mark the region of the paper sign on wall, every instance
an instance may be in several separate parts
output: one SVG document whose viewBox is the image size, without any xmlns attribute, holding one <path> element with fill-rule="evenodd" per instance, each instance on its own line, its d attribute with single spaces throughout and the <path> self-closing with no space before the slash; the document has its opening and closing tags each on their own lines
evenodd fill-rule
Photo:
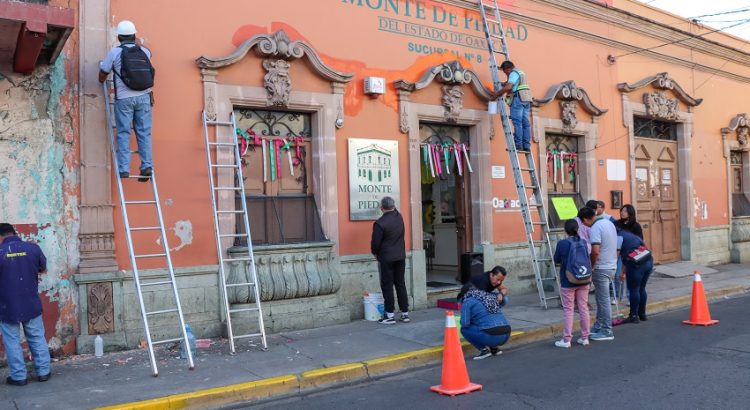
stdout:
<svg viewBox="0 0 750 410">
<path fill-rule="evenodd" d="M 503 166 L 492 166 L 491 169 L 491 175 L 493 179 L 501 179 L 505 178 L 505 167 Z"/>
<path fill-rule="evenodd" d="M 578 213 L 578 209 L 572 197 L 552 197 L 551 200 L 560 220 L 565 220 L 572 219 L 576 217 Z"/>
<path fill-rule="evenodd" d="M 625 160 L 607 159 L 607 179 L 610 181 L 626 181 L 626 164 Z"/>
</svg>

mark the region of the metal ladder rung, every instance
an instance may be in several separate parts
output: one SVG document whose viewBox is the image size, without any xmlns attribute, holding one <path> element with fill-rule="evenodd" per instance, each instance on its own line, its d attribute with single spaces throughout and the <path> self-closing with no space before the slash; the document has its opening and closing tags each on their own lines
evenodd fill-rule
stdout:
<svg viewBox="0 0 750 410">
<path fill-rule="evenodd" d="M 237 168 L 237 166 L 236 165 L 218 164 L 210 164 L 211 167 L 218 168 Z"/>
<path fill-rule="evenodd" d="M 175 308 L 171 309 L 168 309 L 146 312 L 146 315 L 152 315 L 168 313 L 173 313 L 179 311 Z"/>
<path fill-rule="evenodd" d="M 535 190 L 539 188 L 537 185 L 523 185 L 523 188 L 528 189 Z"/>
<path fill-rule="evenodd" d="M 247 235 L 245 234 L 221 234 L 218 236 L 223 237 L 244 237 Z"/>
<path fill-rule="evenodd" d="M 253 258 L 251 257 L 245 257 L 243 258 L 231 258 L 223 259 L 223 262 L 228 262 L 245 261 L 253 261 Z M 243 235 L 244 237 L 244 234 Z"/>
<path fill-rule="evenodd" d="M 123 201 L 125 205 L 136 204 L 156 204 L 156 201 L 150 200 L 144 200 L 142 201 Z"/>
<path fill-rule="evenodd" d="M 140 227 L 130 228 L 131 231 L 139 231 L 156 230 L 160 230 L 161 228 L 160 226 L 156 226 L 154 227 Z"/>
<path fill-rule="evenodd" d="M 548 258 L 536 258 L 538 259 L 533 259 L 537 262 L 552 262 L 552 259 Z"/>
<path fill-rule="evenodd" d="M 166 253 L 158 253 L 156 254 L 150 254 L 134 255 L 134 258 L 147 258 L 158 257 L 162 257 L 166 256 Z"/>
<path fill-rule="evenodd" d="M 532 168 L 529 168 L 519 167 L 519 170 L 522 171 L 532 172 L 536 170 Z"/>
<path fill-rule="evenodd" d="M 229 146 L 234 147 L 235 145 L 234 143 L 216 142 L 209 142 L 209 145 L 216 146 Z"/>
<path fill-rule="evenodd" d="M 230 308 L 229 313 L 236 313 L 252 311 L 256 311 L 260 310 L 256 307 L 254 308 L 249 308 L 231 309 Z"/>
<path fill-rule="evenodd" d="M 206 123 L 208 125 L 212 125 L 229 126 L 233 126 L 235 125 L 231 122 L 225 121 L 215 121 L 207 120 Z"/>
<path fill-rule="evenodd" d="M 528 223 L 531 223 L 529 224 L 536 225 L 547 225 L 547 222 L 543 221 L 532 221 Z"/>
<path fill-rule="evenodd" d="M 166 339 L 158 341 L 152 341 L 152 344 L 155 345 L 169 343 L 182 341 L 184 339 L 180 338 L 174 338 L 170 339 Z"/>
<path fill-rule="evenodd" d="M 155 286 L 167 284 L 172 284 L 172 281 L 170 280 L 168 281 L 153 282 L 145 283 L 141 283 L 140 287 L 149 286 Z"/>
<path fill-rule="evenodd" d="M 217 191 L 239 191 L 243 188 L 239 187 L 214 187 L 214 190 Z"/>
<path fill-rule="evenodd" d="M 216 212 L 219 214 L 240 214 L 244 213 L 243 211 L 239 211 L 235 210 L 234 211 L 226 210 L 220 210 Z"/>
<path fill-rule="evenodd" d="M 235 334 L 234 339 L 248 338 L 253 337 L 262 336 L 262 333 L 251 333 L 253 334 L 236 335 Z"/>
<path fill-rule="evenodd" d="M 238 283 L 226 284 L 225 287 L 233 287 L 250 286 L 255 286 L 255 283 L 249 282 L 245 282 L 247 283 Z"/>
<path fill-rule="evenodd" d="M 118 175 L 118 178 L 125 179 L 132 179 L 149 178 L 149 180 L 151 176 L 132 175 L 131 175 L 126 176 L 128 177 L 119 177 Z"/>
</svg>

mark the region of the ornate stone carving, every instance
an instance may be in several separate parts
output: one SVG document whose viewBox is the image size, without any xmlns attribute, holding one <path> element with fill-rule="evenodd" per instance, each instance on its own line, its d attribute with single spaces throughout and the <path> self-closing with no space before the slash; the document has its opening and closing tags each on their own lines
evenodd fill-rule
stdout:
<svg viewBox="0 0 750 410">
<path fill-rule="evenodd" d="M 576 101 L 560 101 L 561 109 L 561 118 L 563 126 L 562 129 L 564 133 L 570 133 L 574 130 L 578 123 L 577 116 L 577 105 Z"/>
<path fill-rule="evenodd" d="M 540 99 L 533 99 L 533 106 L 540 107 L 555 99 L 562 101 L 571 101 L 580 102 L 584 110 L 591 115 L 597 117 L 605 114 L 608 110 L 600 108 L 593 104 L 585 89 L 578 87 L 572 79 L 564 82 L 556 84 L 550 87 L 544 97 Z"/>
<path fill-rule="evenodd" d="M 750 120 L 746 113 L 742 113 L 736 115 L 730 122 L 729 126 L 721 129 L 722 136 L 726 137 L 726 135 L 732 132 L 736 132 L 736 138 L 739 145 L 743 147 L 747 144 L 750 133 Z"/>
<path fill-rule="evenodd" d="M 466 84 L 471 86 L 477 96 L 484 101 L 487 102 L 493 99 L 493 92 L 485 87 L 476 73 L 469 69 L 463 68 L 459 61 L 451 61 L 433 67 L 427 70 L 423 75 L 421 79 L 414 83 L 404 80 L 398 80 L 394 82 L 396 89 L 400 91 L 413 92 L 424 88 L 431 84 L 435 79 L 442 83 L 449 85 L 457 85 Z"/>
<path fill-rule="evenodd" d="M 400 121 L 400 131 L 405 134 L 407 134 L 408 133 L 410 129 L 408 119 L 408 113 L 406 108 L 402 102 L 401 106 Z"/>
<path fill-rule="evenodd" d="M 664 92 L 658 91 L 652 93 L 643 93 L 643 100 L 647 114 L 653 117 L 662 119 L 671 120 L 677 119 L 679 117 L 678 106 L 678 101 L 675 99 L 669 99 Z"/>
<path fill-rule="evenodd" d="M 88 334 L 92 335 L 108 333 L 114 332 L 114 310 L 112 292 L 112 282 L 105 282 L 103 283 L 97 283 L 88 285 Z"/>
<path fill-rule="evenodd" d="M 341 288 L 341 279 L 332 262 L 332 255 L 333 243 L 308 244 L 255 247 L 254 252 L 256 267 L 256 272 L 260 286 L 261 301 L 290 299 L 319 296 L 336 293 Z M 248 262 L 236 262 L 231 265 L 227 277 L 228 283 L 237 283 L 252 282 Z M 249 286 L 233 287 L 228 290 L 229 301 L 233 304 L 253 303 L 256 297 Z M 231 248 L 229 254 L 236 256 L 246 253 L 246 248 Z"/>
<path fill-rule="evenodd" d="M 443 93 L 442 104 L 445 108 L 444 118 L 448 122 L 457 122 L 463 107 L 463 97 L 464 93 L 462 89 L 461 85 L 446 85 L 442 86 Z"/>
<path fill-rule="evenodd" d="M 289 77 L 289 70 L 290 66 L 288 62 L 282 59 L 275 60 L 271 59 L 265 59 L 262 64 L 267 73 L 264 77 L 264 87 L 267 92 L 267 105 L 285 107 L 287 106 L 292 85 L 291 79 Z"/>
<path fill-rule="evenodd" d="M 215 121 L 217 117 L 216 107 L 216 103 L 213 89 L 209 89 L 206 99 L 205 103 L 206 113 L 207 120 L 211 121 Z"/>
<path fill-rule="evenodd" d="M 618 88 L 621 92 L 628 93 L 650 85 L 659 90 L 666 90 L 670 91 L 681 101 L 685 104 L 691 107 L 699 105 L 704 100 L 695 98 L 686 93 L 682 87 L 673 79 L 669 76 L 667 72 L 663 72 L 643 79 L 633 84 L 623 83 L 618 84 Z"/>
</svg>

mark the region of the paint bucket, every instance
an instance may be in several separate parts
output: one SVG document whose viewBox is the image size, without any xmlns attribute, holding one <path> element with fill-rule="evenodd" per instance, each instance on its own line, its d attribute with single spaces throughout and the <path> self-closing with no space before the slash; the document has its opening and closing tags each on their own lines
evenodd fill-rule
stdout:
<svg viewBox="0 0 750 410">
<path fill-rule="evenodd" d="M 364 297 L 364 314 L 365 320 L 370 321 L 376 321 L 382 318 L 384 313 L 384 301 L 383 297 L 381 293 L 366 293 Z"/>
</svg>

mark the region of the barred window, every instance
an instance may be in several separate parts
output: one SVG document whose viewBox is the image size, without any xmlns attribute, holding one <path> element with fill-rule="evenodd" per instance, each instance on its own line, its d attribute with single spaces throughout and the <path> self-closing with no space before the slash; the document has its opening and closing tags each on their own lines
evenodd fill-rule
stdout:
<svg viewBox="0 0 750 410">
<path fill-rule="evenodd" d="M 246 132 L 250 139 L 247 150 L 242 157 L 243 165 L 243 176 L 252 237 L 253 245 L 295 243 L 325 240 L 314 196 L 312 150 L 311 115 L 307 113 L 238 108 L 234 110 L 238 128 Z M 244 232 L 244 223 L 240 215 L 237 220 L 237 232 Z M 235 245 L 246 245 L 239 242 Z"/>
<path fill-rule="evenodd" d="M 744 151 L 730 151 L 730 165 L 731 173 L 730 177 L 732 182 L 732 211 L 733 217 L 746 216 L 750 216 L 750 201 L 745 191 L 743 176 L 744 176 Z"/>
<path fill-rule="evenodd" d="M 677 124 L 672 122 L 662 121 L 644 117 L 634 116 L 633 120 L 634 128 L 634 136 L 638 137 L 658 139 L 670 141 L 677 141 Z"/>
<path fill-rule="evenodd" d="M 547 173 L 547 191 L 550 229 L 563 229 L 565 220 L 570 219 L 569 214 L 561 214 L 555 202 L 572 200 L 577 210 L 584 205 L 580 192 L 579 175 L 580 177 L 579 136 L 556 134 L 546 134 L 546 145 L 547 160 L 538 171 Z"/>
</svg>

